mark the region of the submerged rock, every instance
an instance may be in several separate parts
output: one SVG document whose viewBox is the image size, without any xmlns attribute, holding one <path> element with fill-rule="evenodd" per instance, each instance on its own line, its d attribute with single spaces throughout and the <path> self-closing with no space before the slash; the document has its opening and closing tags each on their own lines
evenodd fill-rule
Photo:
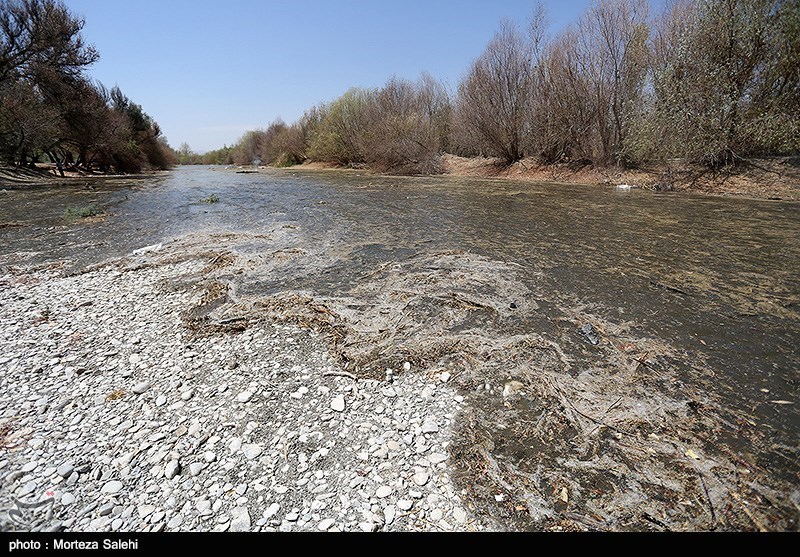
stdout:
<svg viewBox="0 0 800 557">
<path fill-rule="evenodd" d="M 585 337 L 587 341 L 593 345 L 598 345 L 600 342 L 600 338 L 598 333 L 594 327 L 590 323 L 586 323 L 578 330 L 579 334 Z"/>
</svg>

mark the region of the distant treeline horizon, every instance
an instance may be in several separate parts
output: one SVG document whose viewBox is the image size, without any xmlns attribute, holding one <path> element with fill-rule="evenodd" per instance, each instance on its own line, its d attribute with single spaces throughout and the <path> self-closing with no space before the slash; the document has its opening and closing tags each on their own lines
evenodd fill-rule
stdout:
<svg viewBox="0 0 800 557">
<path fill-rule="evenodd" d="M 345 165 L 366 165 L 379 172 L 434 173 L 441 170 L 441 154 L 495 157 L 507 165 L 532 156 L 542 164 L 569 163 L 630 166 L 676 158 L 715 167 L 758 156 L 794 155 L 800 152 L 800 0 L 676 0 L 652 17 L 646 0 L 595 0 L 576 22 L 554 36 L 547 35 L 547 14 L 539 4 L 526 28 L 505 21 L 479 57 L 473 61 L 453 93 L 434 77 L 425 73 L 416 81 L 394 77 L 379 89 L 352 88 L 337 99 L 311 107 L 291 125 L 278 118 L 265 128 L 248 131 L 232 146 L 197 155 L 186 142 L 175 153 L 181 164 L 265 164 L 285 167 L 310 160 Z"/>
</svg>

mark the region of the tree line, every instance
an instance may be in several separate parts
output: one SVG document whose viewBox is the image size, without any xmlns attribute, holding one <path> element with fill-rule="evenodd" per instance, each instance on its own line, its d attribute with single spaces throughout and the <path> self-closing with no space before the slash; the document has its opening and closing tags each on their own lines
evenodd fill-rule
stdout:
<svg viewBox="0 0 800 557">
<path fill-rule="evenodd" d="M 90 80 L 85 73 L 86 69 L 99 59 L 99 54 L 94 47 L 85 43 L 81 34 L 85 21 L 73 15 L 60 0 L 0 0 L 0 158 L 5 163 L 31 167 L 44 159 L 78 169 L 126 172 L 136 172 L 146 169 L 165 169 L 177 162 L 157 123 L 117 87 L 109 89 Z"/>
<path fill-rule="evenodd" d="M 525 29 L 511 22 L 504 23 L 452 92 L 428 74 L 415 81 L 397 78 L 376 89 L 353 88 L 335 100 L 312 107 L 292 125 L 277 119 L 265 129 L 249 131 L 233 146 L 201 156 L 186 147 L 179 157 L 183 163 L 251 164 L 255 160 L 281 167 L 309 160 L 348 165 L 366 165 L 381 172 L 430 173 L 440 170 L 442 153 L 494 157 L 506 165 L 531 156 L 542 164 L 613 165 L 631 166 L 674 159 L 717 167 L 760 156 L 795 155 L 800 151 L 800 0 L 675 0 L 658 14 L 650 14 L 647 0 L 595 0 L 575 23 L 553 37 L 547 34 L 547 16 L 540 4 Z"/>
</svg>

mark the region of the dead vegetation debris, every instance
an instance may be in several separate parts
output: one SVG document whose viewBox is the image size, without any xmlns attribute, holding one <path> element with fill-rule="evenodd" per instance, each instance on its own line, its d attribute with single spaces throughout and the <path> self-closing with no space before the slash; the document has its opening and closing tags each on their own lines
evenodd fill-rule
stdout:
<svg viewBox="0 0 800 557">
<path fill-rule="evenodd" d="M 468 404 L 460 412 L 450 455 L 457 487 L 466 491 L 473 510 L 504 530 L 796 530 L 800 512 L 788 485 L 777 480 L 764 463 L 747 455 L 770 451 L 768 436 L 758 435 L 752 423 L 732 421 L 714 396 L 681 380 L 684 371 L 702 372 L 703 363 L 657 339 L 643 337 L 632 323 L 613 323 L 581 306 L 560 307 L 563 337 L 548 337 L 523 325 L 536 322 L 540 293 L 530 292 L 518 278 L 516 266 L 461 252 L 432 253 L 383 264 L 356 278 L 347 291 L 333 297 L 288 289 L 269 296 L 238 297 L 235 287 L 247 277 L 297 267 L 313 253 L 288 247 L 259 258 L 234 256 L 233 252 L 215 256 L 202 272 L 187 278 L 204 284 L 197 305 L 184 313 L 184 325 L 196 336 L 241 332 L 254 320 L 287 322 L 322 333 L 347 377 L 384 379 L 386 367 L 400 373 L 407 361 L 416 373 L 438 374 L 446 370 Z M 590 346 L 574 332 L 588 322 L 598 334 L 599 344 Z M 730 444 L 729 438 L 746 439 L 745 447 Z M 796 451 L 786 450 L 786 459 L 797 457 Z"/>
</svg>

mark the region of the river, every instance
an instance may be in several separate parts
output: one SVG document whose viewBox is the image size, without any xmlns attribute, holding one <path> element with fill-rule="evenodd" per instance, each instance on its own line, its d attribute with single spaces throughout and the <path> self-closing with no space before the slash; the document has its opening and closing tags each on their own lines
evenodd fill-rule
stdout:
<svg viewBox="0 0 800 557">
<path fill-rule="evenodd" d="M 146 180 L 96 180 L 59 186 L 31 186 L 0 191 L 0 264 L 26 265 L 65 261 L 72 271 L 160 242 L 167 246 L 203 236 L 206 248 L 235 254 L 240 263 L 218 273 L 240 300 L 259 301 L 266 312 L 277 312 L 275 302 L 292 293 L 322 305 L 346 325 L 338 346 L 343 363 L 375 376 L 407 359 L 422 369 L 470 370 L 458 383 L 480 414 L 453 450 L 466 459 L 481 454 L 497 467 L 494 482 L 528 482 L 525 518 L 498 501 L 492 512 L 505 513 L 524 528 L 543 520 L 570 519 L 569 496 L 587 498 L 587 481 L 605 505 L 592 506 L 590 523 L 622 529 L 680 520 L 691 528 L 744 527 L 717 508 L 738 483 L 729 476 L 747 467 L 762 499 L 780 499 L 758 517 L 779 528 L 796 529 L 800 502 L 800 252 L 800 203 L 716 197 L 585 186 L 442 177 L 384 177 L 353 171 L 268 170 L 250 174 L 209 167 L 184 167 Z M 635 457 L 622 451 L 617 458 L 627 469 L 607 487 L 597 477 L 604 465 L 600 456 L 616 436 L 664 439 L 659 427 L 674 427 L 671 452 L 683 451 L 698 473 L 679 476 L 684 486 L 700 478 L 710 509 L 674 510 L 675 504 L 649 507 L 630 520 L 608 509 L 626 500 L 614 494 L 633 473 Z M 464 467 L 463 486 L 476 498 L 489 497 L 492 491 Z M 546 401 L 558 401 L 571 423 L 561 424 L 547 413 Z M 66 217 L 68 208 L 93 206 L 101 215 L 84 219 Z M 677 470 L 664 459 L 679 457 L 660 446 L 637 446 L 659 456 L 666 470 Z M 550 445 L 557 458 L 540 456 L 553 433 L 570 442 Z M 556 467 L 574 468 L 562 487 Z M 512 425 L 538 420 L 538 426 L 523 432 Z M 548 380 L 537 384 L 536 369 L 548 369 Z M 723 474 L 703 465 L 709 460 L 728 471 Z M 562 503 L 545 502 L 553 490 Z M 510 396 L 521 384 L 525 397 Z M 712 476 L 721 489 L 706 485 Z M 633 491 L 655 495 L 642 486 Z M 667 482 L 665 490 L 681 491 Z"/>
</svg>

